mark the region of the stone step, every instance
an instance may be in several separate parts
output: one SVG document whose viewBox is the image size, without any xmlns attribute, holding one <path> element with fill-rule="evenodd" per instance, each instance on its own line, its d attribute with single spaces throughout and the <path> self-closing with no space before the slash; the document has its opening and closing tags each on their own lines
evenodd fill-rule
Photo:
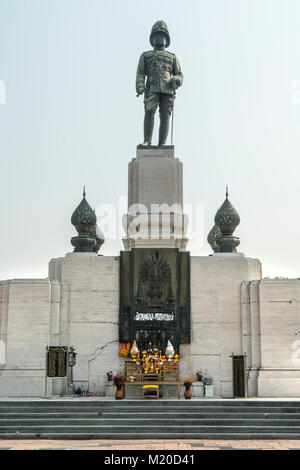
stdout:
<svg viewBox="0 0 300 470">
<path fill-rule="evenodd" d="M 258 402 L 237 401 L 237 402 L 232 401 L 228 402 L 224 401 L 217 402 L 207 399 L 206 401 L 190 400 L 152 400 L 114 400 L 103 402 L 98 400 L 85 402 L 80 400 L 76 401 L 62 402 L 57 401 L 33 402 L 12 402 L 4 403 L 0 400 L 0 409 L 21 408 L 36 408 L 40 409 L 52 407 L 59 407 L 63 408 L 78 407 L 85 409 L 94 407 L 109 408 L 121 408 L 119 407 L 129 408 L 133 406 L 137 408 L 153 407 L 162 408 L 166 407 L 192 409 L 199 407 L 204 408 L 225 408 L 225 409 L 234 407 L 257 408 L 262 409 L 266 407 L 279 408 L 296 408 L 300 409 L 300 402 L 265 402 L 262 404 Z"/>
<path fill-rule="evenodd" d="M 254 426 L 267 426 L 294 427 L 298 426 L 300 430 L 300 419 L 296 420 L 288 419 L 238 419 L 226 417 L 222 419 L 217 419 L 211 418 L 205 419 L 189 418 L 188 420 L 184 419 L 180 419 L 176 416 L 168 418 L 135 418 L 133 417 L 124 419 L 114 418 L 91 418 L 87 419 L 79 418 L 52 418 L 42 419 L 33 418 L 23 419 L 19 418 L 13 419 L 0 419 L 0 429 L 7 427 L 13 427 L 19 429 L 20 427 L 37 426 L 100 426 L 98 427 L 107 426 L 115 427 L 124 426 L 147 426 L 151 427 L 156 426 L 199 426 L 222 426 L 226 425 L 243 427 Z"/>
<path fill-rule="evenodd" d="M 253 419 L 257 418 L 260 419 L 264 418 L 273 419 L 300 419 L 300 413 L 292 412 L 293 413 L 280 412 L 282 413 L 264 412 L 238 412 L 240 411 L 220 412 L 212 411 L 208 413 L 205 411 L 196 411 L 192 413 L 180 411 L 173 412 L 166 411 L 163 413 L 154 412 L 150 413 L 142 412 L 136 412 L 130 413 L 126 412 L 122 412 L 117 413 L 105 411 L 106 412 L 99 412 L 99 415 L 104 418 L 109 417 L 113 418 L 117 417 L 121 418 L 128 418 L 134 415 L 134 416 L 146 419 L 149 415 L 153 418 L 160 418 L 164 416 L 169 417 L 174 416 L 183 418 L 188 419 L 192 418 L 205 419 L 210 418 L 221 419 L 225 417 L 229 418 L 244 419 Z M 0 413 L 0 417 L 2 416 Z"/>
<path fill-rule="evenodd" d="M 22 413 L 17 412 L 13 413 L 0 413 L 0 420 L 21 419 L 67 419 L 71 418 L 82 419 L 96 419 L 100 417 L 107 419 L 129 419 L 134 417 L 141 419 L 159 419 L 163 418 L 170 419 L 184 419 L 188 420 L 193 419 L 241 419 L 245 420 L 252 419 L 277 419 L 300 420 L 300 413 L 217 413 L 202 413 L 198 412 L 194 413 L 182 412 L 177 412 L 151 413 L 121 413 L 102 412 L 84 413 L 81 412 L 77 413 L 58 413 L 30 412 Z"/>
<path fill-rule="evenodd" d="M 130 434 L 130 440 L 146 440 L 153 439 L 157 440 L 176 439 L 199 439 L 222 440 L 270 440 L 279 439 L 300 440 L 300 433 L 288 433 L 284 432 L 268 433 L 253 432 L 249 433 L 245 432 L 238 433 L 206 432 L 173 432 L 175 433 L 164 432 L 146 433 L 136 432 Z M 55 439 L 64 440 L 128 440 L 129 438 L 127 434 L 123 433 L 113 432 L 114 433 L 100 432 L 89 433 L 81 432 L 76 433 L 68 432 L 59 434 L 47 431 L 42 433 L 30 433 L 22 434 L 10 433 L 0 434 L 0 439 L 16 440 L 17 439 L 24 439 L 29 440 L 34 439 L 57 440 Z"/>
<path fill-rule="evenodd" d="M 63 407 L 77 406 L 86 407 L 96 406 L 107 407 L 115 407 L 119 408 L 121 406 L 126 407 L 130 406 L 141 407 L 151 407 L 154 405 L 158 407 L 172 406 L 173 407 L 215 407 L 213 408 L 220 407 L 225 408 L 234 406 L 244 406 L 249 408 L 254 407 L 263 407 L 267 406 L 272 407 L 298 407 L 300 410 L 300 401 L 283 401 L 266 400 L 262 401 L 247 401 L 247 399 L 225 400 L 204 399 L 178 400 L 159 400 L 155 401 L 145 400 L 108 400 L 90 399 L 80 398 L 82 399 L 56 400 L 52 399 L 46 400 L 34 400 L 30 401 L 10 400 L 8 401 L 0 400 L 0 408 L 15 407 L 46 407 L 56 405 Z"/>
<path fill-rule="evenodd" d="M 279 413 L 300 414 L 300 407 L 288 407 L 290 408 L 281 407 L 250 408 L 237 406 L 236 407 L 224 408 L 206 407 L 204 408 L 200 407 L 196 407 L 192 409 L 188 408 L 184 408 L 180 409 L 167 406 L 161 409 L 154 406 L 150 409 L 146 408 L 141 412 L 145 413 L 161 413 L 159 412 L 167 413 L 165 412 L 174 413 L 188 413 L 192 414 L 199 413 L 204 414 L 219 413 L 223 414 L 232 413 L 243 413 L 248 414 L 257 413 L 261 414 L 272 413 Z M 97 410 L 103 414 L 108 413 L 112 414 L 129 413 L 139 413 L 142 411 L 134 406 L 125 408 L 121 406 L 117 409 L 99 409 Z"/>
<path fill-rule="evenodd" d="M 239 401 L 190 401 L 129 401 L 99 400 L 84 402 L 77 400 L 62 401 L 56 400 L 43 401 L 22 401 L 8 401 L 6 405 L 0 401 L 0 438 L 27 439 L 33 438 L 50 439 L 141 439 L 145 438 L 182 439 L 186 438 L 235 439 L 257 438 L 270 439 L 278 438 L 285 439 L 300 439 L 300 402 L 282 401 L 277 402 L 271 401 L 258 402 Z"/>
<path fill-rule="evenodd" d="M 129 436 L 132 434 L 162 434 L 167 433 L 171 435 L 179 433 L 191 434 L 196 433 L 220 433 L 225 434 L 229 433 L 236 434 L 245 433 L 250 434 L 255 433 L 266 434 L 264 433 L 275 434 L 283 434 L 287 433 L 291 435 L 296 434 L 300 435 L 300 426 L 272 426 L 258 426 L 252 425 L 244 427 L 243 426 L 223 425 L 218 426 L 210 425 L 204 425 L 200 426 L 187 424 L 188 425 L 153 425 L 149 426 L 144 424 L 142 425 L 127 425 L 129 424 L 115 426 L 109 425 L 90 425 L 86 426 L 76 425 L 62 425 L 30 426 L 0 426 L 0 436 L 9 433 L 22 434 L 25 436 L 28 434 L 38 434 L 51 432 L 56 434 L 67 433 L 80 433 L 93 434 L 98 432 L 111 434 L 116 433 L 120 433 Z"/>
<path fill-rule="evenodd" d="M 300 407 L 275 407 L 255 408 L 251 408 L 239 406 L 227 408 L 204 407 L 186 408 L 175 408 L 171 406 L 167 406 L 163 408 L 154 406 L 142 408 L 142 413 L 173 413 L 184 412 L 182 413 L 201 414 L 211 414 L 217 412 L 221 414 L 234 413 L 243 413 L 248 414 L 259 413 L 268 414 L 279 413 L 300 414 Z M 109 413 L 110 415 L 124 413 L 141 413 L 141 408 L 136 406 L 126 407 L 120 406 L 119 408 L 113 407 L 112 408 L 95 406 L 89 408 L 85 408 L 73 406 L 68 408 L 53 406 L 54 407 L 40 408 L 33 407 L 15 408 L 0 408 L 0 415 L 4 415 L 12 412 L 20 414 L 29 413 L 61 413 L 68 412 L 73 414 L 82 413 L 84 414 L 89 413 Z"/>
</svg>

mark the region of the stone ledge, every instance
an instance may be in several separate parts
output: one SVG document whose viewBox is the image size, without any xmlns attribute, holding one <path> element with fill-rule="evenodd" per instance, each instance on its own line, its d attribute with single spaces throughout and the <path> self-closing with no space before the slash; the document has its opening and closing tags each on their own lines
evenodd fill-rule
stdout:
<svg viewBox="0 0 300 470">
<path fill-rule="evenodd" d="M 34 278 L 14 278 L 16 279 L 2 280 L 0 281 L 0 285 L 9 284 L 48 284 L 53 283 L 53 281 L 48 278 L 40 278 L 42 279 Z M 54 282 L 56 282 L 58 281 L 54 280 Z"/>
<path fill-rule="evenodd" d="M 98 257 L 98 254 L 94 252 L 73 252 L 69 253 L 66 253 L 65 257 L 67 258 L 71 257 L 78 258 L 93 258 Z"/>
<path fill-rule="evenodd" d="M 142 150 L 149 149 L 173 149 L 174 151 L 174 145 L 151 145 L 145 146 L 141 144 L 139 144 L 138 146 L 137 144 L 137 149 L 144 149 Z"/>
<path fill-rule="evenodd" d="M 174 146 L 147 146 L 145 147 L 141 145 L 137 146 L 136 157 L 136 158 L 159 157 L 163 158 L 165 157 L 174 158 Z"/>
</svg>

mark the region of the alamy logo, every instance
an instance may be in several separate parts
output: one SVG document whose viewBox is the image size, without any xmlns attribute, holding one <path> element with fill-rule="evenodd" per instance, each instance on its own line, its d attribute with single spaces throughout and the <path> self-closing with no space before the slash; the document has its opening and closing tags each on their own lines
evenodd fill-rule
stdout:
<svg viewBox="0 0 300 470">
<path fill-rule="evenodd" d="M 190 244 L 193 243 L 197 248 L 203 244 L 204 238 L 204 206 L 202 203 L 192 204 L 184 204 L 184 207 L 178 204 L 169 205 L 167 204 L 152 204 L 150 209 L 142 204 L 134 204 L 127 208 L 127 198 L 121 195 L 117 205 L 111 204 L 100 204 L 96 211 L 98 224 L 106 240 L 120 240 L 124 235 L 124 230 L 126 235 L 133 239 L 154 239 L 158 237 L 163 239 L 180 238 L 188 236 Z M 187 226 L 190 219 L 193 222 Z"/>
<path fill-rule="evenodd" d="M 6 104 L 6 85 L 5 81 L 1 80 L 0 81 L 0 104 Z"/>
</svg>

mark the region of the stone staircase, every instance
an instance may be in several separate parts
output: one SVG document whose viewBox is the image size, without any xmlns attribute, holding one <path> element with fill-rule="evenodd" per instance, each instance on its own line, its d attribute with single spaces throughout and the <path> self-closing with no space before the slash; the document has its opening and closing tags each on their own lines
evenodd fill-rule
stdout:
<svg viewBox="0 0 300 470">
<path fill-rule="evenodd" d="M 86 399 L 65 399 L 0 401 L 0 439 L 166 439 L 300 439 L 300 401 L 242 400 L 158 400 L 137 401 L 131 400 L 118 401 L 101 399 Z"/>
</svg>

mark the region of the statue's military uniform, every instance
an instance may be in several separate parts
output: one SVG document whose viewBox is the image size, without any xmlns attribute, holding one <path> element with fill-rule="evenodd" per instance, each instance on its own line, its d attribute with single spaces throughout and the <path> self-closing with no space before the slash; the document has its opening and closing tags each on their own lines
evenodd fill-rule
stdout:
<svg viewBox="0 0 300 470">
<path fill-rule="evenodd" d="M 137 92 L 140 87 L 145 85 L 145 76 L 147 76 L 146 88 L 148 93 L 164 93 L 174 95 L 174 88 L 171 84 L 175 82 L 171 78 L 177 79 L 182 85 L 183 77 L 179 62 L 176 55 L 167 51 L 154 50 L 152 51 L 144 52 L 139 61 L 136 80 L 136 86 Z"/>
<path fill-rule="evenodd" d="M 159 105 L 160 119 L 159 144 L 163 146 L 166 142 L 169 126 L 169 121 L 173 108 L 176 89 L 183 83 L 183 75 L 176 55 L 165 50 L 151 50 L 143 53 L 140 58 L 137 70 L 136 81 L 136 89 L 137 93 L 145 87 L 144 105 L 145 107 L 144 133 L 144 143 L 151 144 L 154 122 L 154 116 L 157 108 Z M 157 22 L 154 26 L 150 38 L 151 45 L 152 43 L 151 38 L 155 32 L 162 31 L 167 35 L 169 41 L 168 31 L 164 22 Z"/>
</svg>

